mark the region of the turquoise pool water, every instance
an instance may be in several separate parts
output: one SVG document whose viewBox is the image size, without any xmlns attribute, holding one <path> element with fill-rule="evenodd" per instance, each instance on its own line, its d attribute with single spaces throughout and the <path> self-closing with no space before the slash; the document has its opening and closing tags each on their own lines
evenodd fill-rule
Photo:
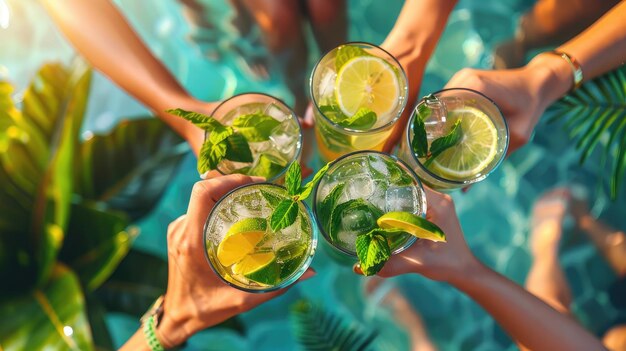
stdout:
<svg viewBox="0 0 626 351">
<path fill-rule="evenodd" d="M 560 126 L 540 124 L 532 142 L 507 160 L 485 181 L 475 186 L 466 194 L 453 194 L 469 245 L 478 257 L 491 267 L 519 283 L 523 282 L 531 262 L 527 247 L 529 215 L 532 204 L 541 193 L 556 186 L 577 183 L 587 188 L 593 212 L 615 227 L 626 228 L 624 195 L 617 203 L 610 202 L 605 187 L 597 187 L 597 178 L 607 172 L 600 162 L 599 153 L 583 166 L 578 165 L 578 157 Z M 289 332 L 289 304 L 303 297 L 318 301 L 327 308 L 379 331 L 382 349 L 408 350 L 408 335 L 379 303 L 379 296 L 366 297 L 363 291 L 364 279 L 353 274 L 349 267 L 337 266 L 320 250 L 312 265 L 318 272 L 318 277 L 296 286 L 283 296 L 241 316 L 246 330 L 245 336 L 227 329 L 213 329 L 194 336 L 188 343 L 187 350 L 297 350 L 297 344 Z M 172 0 L 151 2 L 150 6 L 134 0 L 116 0 L 126 15 L 151 48 L 193 94 L 204 99 L 216 100 L 243 91 L 261 91 L 281 97 L 289 103 L 293 100 L 279 80 L 261 81 L 247 78 L 229 46 L 238 40 L 227 32 L 229 9 L 222 4 L 215 5 L 215 12 L 221 20 L 215 45 L 195 45 L 187 40 L 190 30 L 181 15 L 178 3 Z M 440 89 L 454 72 L 464 67 L 490 67 L 492 60 L 491 51 L 495 44 L 511 36 L 519 16 L 533 1 L 461 0 L 452 15 L 435 54 L 429 63 L 422 85 L 422 94 Z M 512 350 L 516 348 L 508 337 L 478 305 L 447 285 L 415 276 L 389 279 L 382 288 L 399 287 L 421 314 L 430 335 L 441 350 Z M 74 53 L 54 28 L 38 4 L 32 0 L 0 0 L 0 75 L 10 76 L 18 86 L 23 88 L 36 68 L 45 61 L 54 60 L 68 61 Z M 615 277 L 591 245 L 582 239 L 582 244 L 566 247 L 562 254 L 562 261 L 574 293 L 574 313 L 585 326 L 598 334 L 618 313 L 610 307 L 605 290 Z M 166 257 L 166 225 L 185 211 L 190 190 L 197 177 L 194 158 L 189 154 L 155 212 L 139 223 L 142 233 L 135 242 L 135 248 Z M 392 24 L 402 4 L 401 0 L 351 0 L 349 8 L 349 39 L 381 43 Z M 101 76 L 97 76 L 94 82 L 85 130 L 105 131 L 123 117 L 147 113 L 144 109 Z M 140 324 L 133 318 L 117 314 L 108 317 L 116 343 L 121 344 Z M 3 8 L 8 5 L 10 16 L 3 17 Z"/>
</svg>

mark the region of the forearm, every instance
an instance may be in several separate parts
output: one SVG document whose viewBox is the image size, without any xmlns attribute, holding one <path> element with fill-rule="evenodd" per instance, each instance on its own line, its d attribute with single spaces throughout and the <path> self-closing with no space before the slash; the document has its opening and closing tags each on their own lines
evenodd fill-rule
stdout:
<svg viewBox="0 0 626 351">
<path fill-rule="evenodd" d="M 141 330 L 137 330 L 131 337 L 131 338 L 126 341 L 118 351 L 151 351 L 143 334 Z"/>
<path fill-rule="evenodd" d="M 402 42 L 406 44 L 406 50 L 417 56 L 423 57 L 426 62 L 431 55 L 446 25 L 447 20 L 450 13 L 456 4 L 458 0 L 406 0 L 398 17 L 394 26 L 388 36 L 402 38 Z"/>
<path fill-rule="evenodd" d="M 468 267 L 466 272 L 451 280 L 451 284 L 466 294 L 482 306 L 512 338 L 532 350 L 605 350 L 600 342 L 580 325 L 570 318 L 558 312 L 533 295 L 511 281 L 476 261 Z"/>
<path fill-rule="evenodd" d="M 558 48 L 558 50 L 565 52 L 575 58 L 581 64 L 585 80 L 589 80 L 615 68 L 623 64 L 626 60 L 626 1 L 622 1 L 582 33 Z"/>
<path fill-rule="evenodd" d="M 164 109 L 176 107 L 185 107 L 189 100 L 193 100 L 162 63 L 156 59 L 129 25 L 116 7 L 108 0 L 41 0 L 44 5 L 61 30 L 83 56 L 96 68 L 155 113 L 181 135 L 185 137 L 190 126 L 186 121 L 165 113 Z"/>
</svg>

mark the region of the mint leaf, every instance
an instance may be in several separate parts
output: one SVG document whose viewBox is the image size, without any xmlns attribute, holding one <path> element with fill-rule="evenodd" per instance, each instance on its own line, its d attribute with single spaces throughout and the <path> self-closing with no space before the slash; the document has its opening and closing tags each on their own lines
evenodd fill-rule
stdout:
<svg viewBox="0 0 626 351">
<path fill-rule="evenodd" d="M 376 123 L 377 119 L 376 113 L 369 109 L 370 108 L 362 107 L 352 116 L 337 123 L 343 127 L 358 130 L 365 130 L 369 129 Z"/>
<path fill-rule="evenodd" d="M 226 159 L 236 162 L 253 162 L 253 157 L 248 143 L 244 137 L 239 133 L 234 133 L 226 138 L 223 142 L 227 145 L 225 156 Z"/>
<path fill-rule="evenodd" d="M 220 126 L 215 128 L 209 133 L 208 137 L 210 141 L 214 144 L 216 144 L 220 143 L 225 140 L 234 133 L 234 129 L 230 127 L 226 127 Z"/>
<path fill-rule="evenodd" d="M 286 228 L 295 222 L 298 214 L 298 202 L 294 201 L 291 199 L 283 199 L 277 206 L 273 212 L 270 219 L 270 226 L 273 232 Z"/>
<path fill-rule="evenodd" d="M 268 154 L 261 154 L 258 159 L 257 164 L 253 166 L 250 170 L 249 175 L 264 177 L 267 181 L 272 178 L 278 174 L 284 169 L 285 165 L 284 161 L 273 156 Z"/>
<path fill-rule="evenodd" d="M 369 276 L 373 275 L 380 271 L 391 256 L 391 251 L 384 231 L 378 228 L 377 228 L 365 234 L 358 235 L 356 241 L 356 250 L 360 263 L 361 269 L 364 275 Z"/>
<path fill-rule="evenodd" d="M 199 113 L 185 110 L 178 108 L 176 109 L 169 109 L 164 112 L 166 112 L 183 118 L 189 121 L 195 125 L 207 131 L 212 131 L 217 128 L 224 127 L 222 124 L 212 117 Z"/>
<path fill-rule="evenodd" d="M 345 45 L 338 48 L 335 58 L 335 65 L 336 71 L 339 71 L 342 66 L 351 59 L 355 57 L 368 55 L 366 51 L 359 47 L 351 45 Z"/>
<path fill-rule="evenodd" d="M 463 134 L 461 124 L 461 120 L 457 120 L 456 122 L 448 134 L 442 137 L 436 139 L 431 143 L 430 150 L 431 154 L 429 158 L 424 162 L 424 166 L 428 167 L 436 157 L 449 148 L 454 146 L 459 143 L 462 138 Z"/>
<path fill-rule="evenodd" d="M 201 175 L 206 172 L 217 168 L 218 164 L 223 160 L 226 155 L 226 151 L 227 147 L 225 143 L 212 144 L 210 140 L 205 140 L 199 153 L 198 160 L 198 170 Z"/>
<path fill-rule="evenodd" d="M 269 206 L 273 210 L 275 210 L 278 206 L 282 199 L 278 196 L 270 192 L 261 189 L 260 191 L 264 199 L 265 199 Z"/>
<path fill-rule="evenodd" d="M 411 147 L 414 153 L 419 157 L 426 157 L 428 154 L 428 147 L 427 136 L 424 122 L 419 115 L 415 114 L 413 120 L 413 138 Z M 419 106 L 423 106 L 423 104 Z"/>
<path fill-rule="evenodd" d="M 288 169 L 286 173 L 285 180 L 285 186 L 287 189 L 289 195 L 294 197 L 299 193 L 302 179 L 301 178 L 301 168 L 298 162 L 292 162 Z M 299 199 L 293 199 L 296 201 Z"/>
<path fill-rule="evenodd" d="M 416 118 L 420 119 L 423 123 L 426 119 L 428 119 L 432 113 L 432 109 L 428 107 L 427 103 L 422 103 L 418 105 L 417 114 Z M 423 99 L 426 99 L 433 98 L 433 96 L 432 95 L 428 95 L 428 96 Z"/>
<path fill-rule="evenodd" d="M 332 210 L 336 207 L 337 202 L 340 196 L 341 196 L 346 185 L 345 183 L 340 183 L 333 188 L 330 192 L 322 201 L 319 205 L 319 219 L 324 223 L 327 231 L 328 231 L 328 227 L 325 223 L 330 223 L 330 219 Z"/>
<path fill-rule="evenodd" d="M 413 183 L 413 179 L 407 172 L 407 171 L 402 168 L 396 163 L 392 161 L 387 159 L 383 159 L 389 173 L 389 177 L 391 182 L 395 185 L 402 186 L 409 185 Z"/>
<path fill-rule="evenodd" d="M 348 118 L 337 105 L 332 104 L 330 105 L 323 105 L 319 107 L 320 112 L 326 117 L 330 120 L 335 123 L 339 123 L 344 120 Z"/>
<path fill-rule="evenodd" d="M 331 216 L 328 231 L 329 236 L 334 240 L 337 240 L 337 235 L 342 229 L 362 233 L 366 233 L 377 227 L 377 219 L 384 214 L 382 211 L 365 200 L 358 198 L 340 204 L 331 211 Z M 349 228 L 342 228 L 342 219 L 347 216 L 351 216 Z"/>
<path fill-rule="evenodd" d="M 326 173 L 330 165 L 330 163 L 328 163 L 320 169 L 307 184 L 303 185 L 305 186 L 300 189 L 298 196 L 298 200 L 302 201 L 309 197 L 312 191 L 315 186 Z"/>
<path fill-rule="evenodd" d="M 268 115 L 261 113 L 240 115 L 233 121 L 232 126 L 236 128 L 249 142 L 260 142 L 268 140 L 272 133 L 273 129 L 280 125 L 280 122 Z"/>
</svg>

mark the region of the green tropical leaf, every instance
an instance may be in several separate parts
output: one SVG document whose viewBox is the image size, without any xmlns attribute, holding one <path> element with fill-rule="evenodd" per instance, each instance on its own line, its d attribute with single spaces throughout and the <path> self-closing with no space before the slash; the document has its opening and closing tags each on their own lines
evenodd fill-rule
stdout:
<svg viewBox="0 0 626 351">
<path fill-rule="evenodd" d="M 555 103 L 550 109 L 553 113 L 548 123 L 561 121 L 581 154 L 580 159 L 581 164 L 589 161 L 593 152 L 600 143 L 604 148 L 603 153 L 611 168 L 609 183 L 611 198 L 616 199 L 624 181 L 624 175 L 626 164 L 626 153 L 623 149 L 626 145 L 626 132 L 624 128 L 626 124 L 626 66 L 621 66 L 620 68 L 585 83 L 581 88 L 574 91 Z"/>
<path fill-rule="evenodd" d="M 69 265 L 76 273 L 88 292 L 92 291 L 103 283 L 112 273 L 128 252 L 134 238 L 137 234 L 137 229 L 133 228 L 127 229 L 129 222 L 127 216 L 123 213 L 101 210 L 92 204 L 82 203 L 72 205 L 72 213 L 66 237 L 61 251 L 58 258 Z"/>
<path fill-rule="evenodd" d="M 102 303 L 92 294 L 88 294 L 85 296 L 87 304 L 87 316 L 93 340 L 93 343 L 96 351 L 114 350 L 114 344 L 106 322 L 106 311 Z"/>
<path fill-rule="evenodd" d="M 311 351 L 326 351 L 330 350 L 335 351 L 353 351 L 373 350 L 377 335 L 374 331 L 367 329 L 358 322 L 348 320 L 337 314 L 325 310 L 319 306 L 305 300 L 297 301 L 292 307 L 290 317 L 293 332 L 297 340 L 304 350 Z"/>
<path fill-rule="evenodd" d="M 28 294 L 14 299 L 4 300 L 0 306 L 0 347 L 5 351 L 22 350 L 93 350 L 89 327 L 85 313 L 85 303 L 78 279 L 67 267 L 57 263 L 50 275 L 48 283 Z"/>
<path fill-rule="evenodd" d="M 164 293 L 167 283 L 167 262 L 159 257 L 136 250 L 131 250 L 121 262 L 113 274 L 94 293 L 104 305 L 107 311 L 126 313 L 135 316 L 140 317 L 160 295 Z"/>
<path fill-rule="evenodd" d="M 148 118 L 122 122 L 106 135 L 95 135 L 83 143 L 80 150 L 81 166 L 75 170 L 74 176 L 78 185 L 75 191 L 85 199 L 102 203 L 108 208 L 124 212 L 134 221 L 148 213 L 157 203 L 175 173 L 180 161 L 189 150 L 188 145 L 162 122 L 154 118 Z"/>
</svg>

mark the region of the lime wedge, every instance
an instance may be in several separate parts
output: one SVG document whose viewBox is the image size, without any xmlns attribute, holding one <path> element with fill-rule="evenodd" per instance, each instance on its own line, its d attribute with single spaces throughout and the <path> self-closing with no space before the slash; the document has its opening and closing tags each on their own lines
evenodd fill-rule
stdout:
<svg viewBox="0 0 626 351">
<path fill-rule="evenodd" d="M 373 56 L 355 56 L 345 63 L 338 72 L 335 87 L 335 97 L 340 108 L 345 115 L 349 116 L 353 116 L 360 108 L 365 107 L 375 112 L 379 119 L 383 118 L 393 112 L 397 105 L 400 94 L 400 83 L 397 75 L 392 66 L 383 59 Z"/>
<path fill-rule="evenodd" d="M 449 112 L 447 116 L 447 123 L 452 126 L 456 121 L 460 119 L 463 132 L 463 137 L 458 144 L 446 150 L 433 160 L 432 167 L 432 171 L 446 178 L 458 180 L 464 180 L 475 177 L 491 164 L 497 154 L 498 146 L 498 135 L 496 127 L 490 118 L 484 112 L 472 107 L 463 107 Z"/>
<path fill-rule="evenodd" d="M 267 221 L 262 218 L 247 218 L 233 224 L 228 231 L 223 239 L 218 246 L 217 251 L 217 258 L 222 265 L 227 267 L 240 261 L 247 255 L 254 251 L 255 247 L 262 239 L 265 235 L 267 228 Z"/>
<path fill-rule="evenodd" d="M 389 212 L 380 217 L 377 221 L 378 226 L 383 229 L 400 229 L 416 237 L 433 241 L 441 242 L 445 242 L 446 238 L 444 232 L 435 224 L 419 216 L 406 212 Z"/>
<path fill-rule="evenodd" d="M 265 253 L 260 253 L 250 254 L 246 256 L 232 267 L 233 273 L 245 276 L 248 279 L 263 285 L 275 285 L 280 280 L 280 267 L 276 260 L 274 253 L 270 252 Z"/>
</svg>

